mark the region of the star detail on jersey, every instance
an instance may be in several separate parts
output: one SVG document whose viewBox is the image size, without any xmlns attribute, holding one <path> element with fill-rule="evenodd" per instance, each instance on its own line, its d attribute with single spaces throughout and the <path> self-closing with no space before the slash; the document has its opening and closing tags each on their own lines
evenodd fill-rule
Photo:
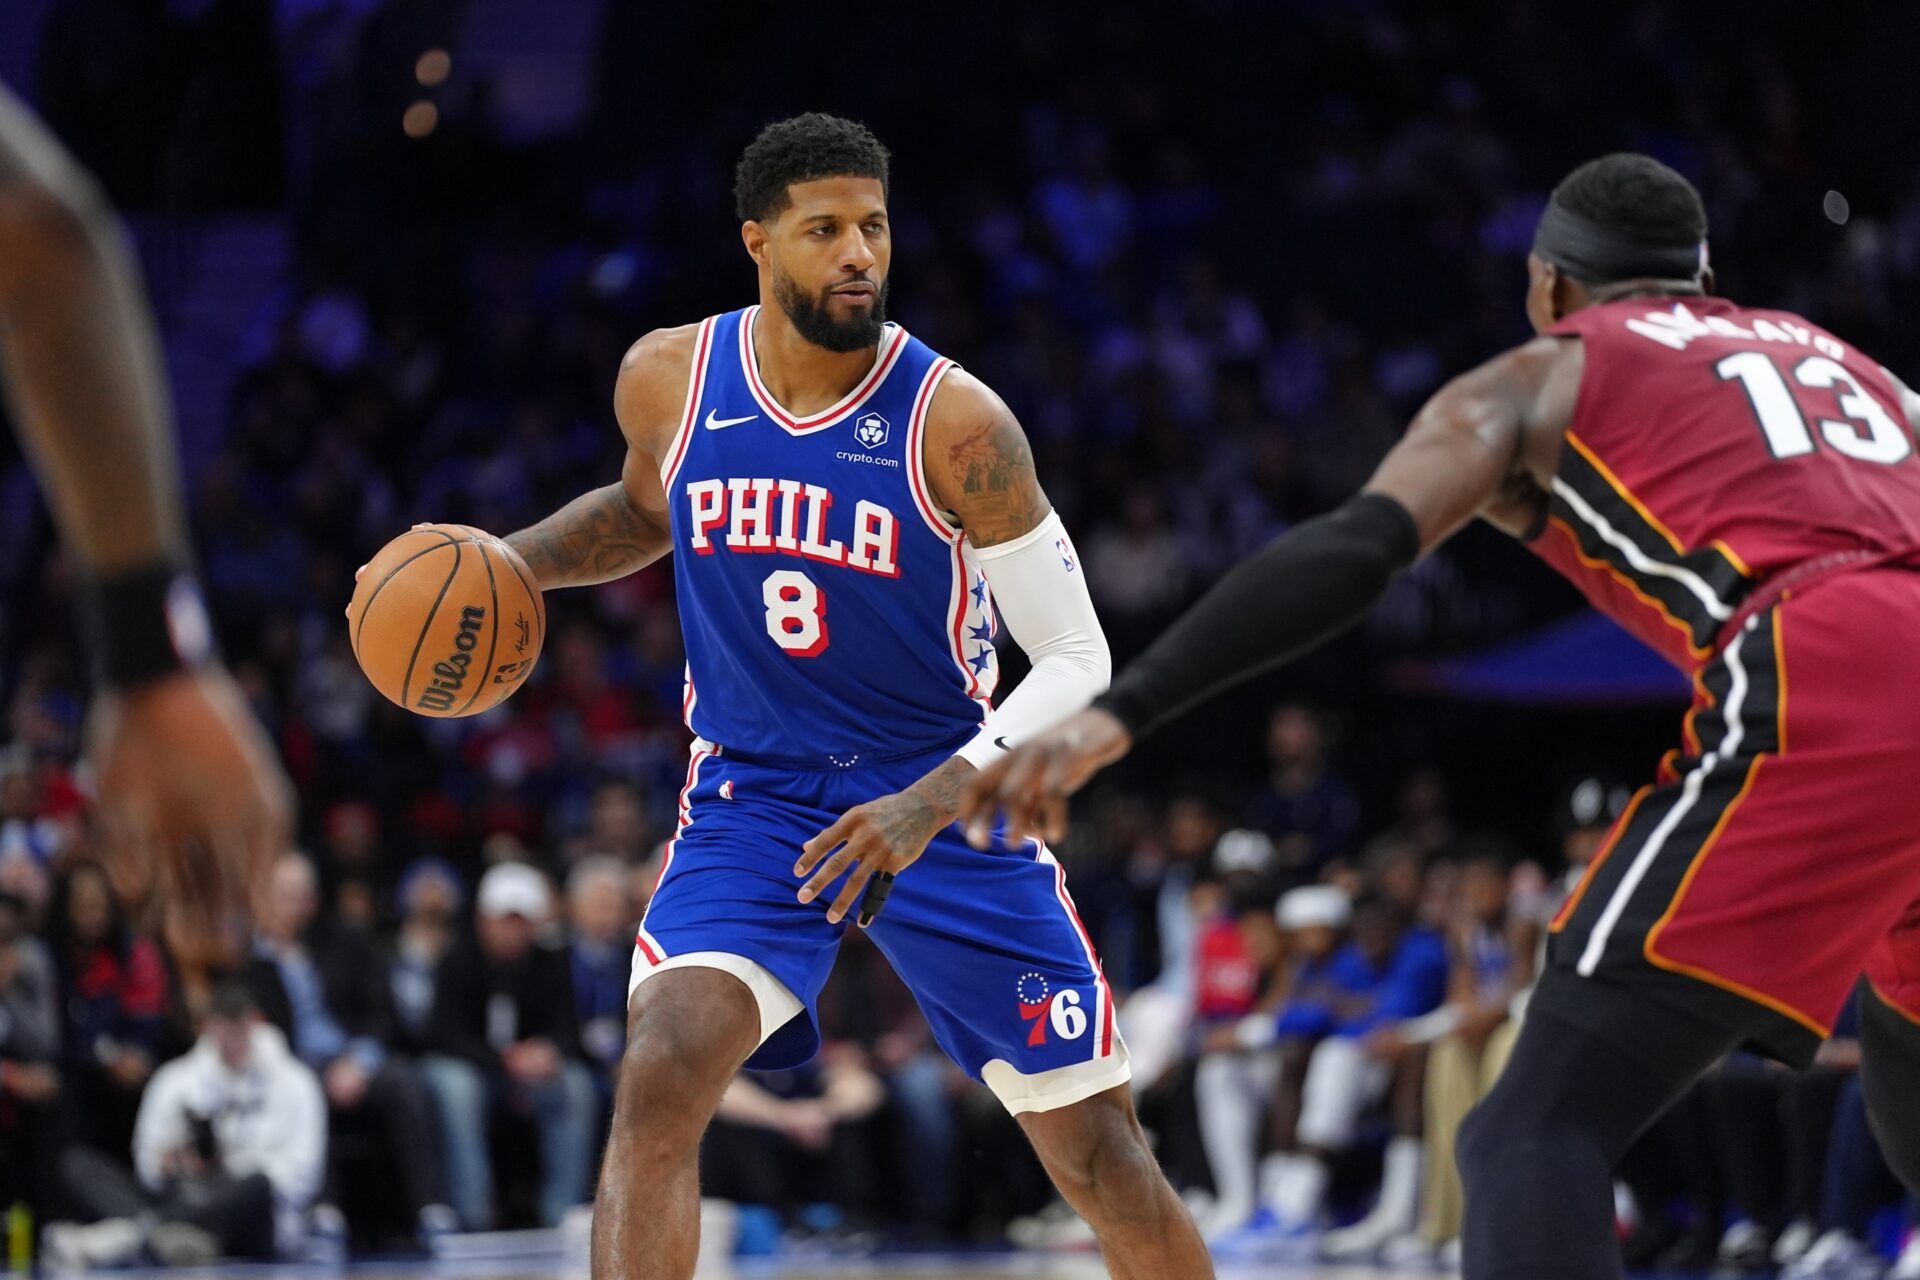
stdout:
<svg viewBox="0 0 1920 1280">
<path fill-rule="evenodd" d="M 958 599 L 959 615 L 952 623 L 952 656 L 966 674 L 970 695 L 978 699 L 984 690 L 988 697 L 997 678 L 997 652 L 992 643 L 996 628 L 991 596 L 986 577 L 970 565 L 960 581 L 964 588 Z M 968 642 L 981 646 L 969 653 Z"/>
</svg>

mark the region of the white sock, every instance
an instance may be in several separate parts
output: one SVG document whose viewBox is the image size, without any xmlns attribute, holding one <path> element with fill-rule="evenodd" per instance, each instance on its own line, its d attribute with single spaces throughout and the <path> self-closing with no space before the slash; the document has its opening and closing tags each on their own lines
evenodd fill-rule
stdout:
<svg viewBox="0 0 1920 1280">
<path fill-rule="evenodd" d="M 1258 1180 L 1259 1199 L 1262 1204 L 1271 1204 L 1274 1200 L 1280 1183 L 1292 1162 L 1301 1158 L 1290 1153 L 1274 1152 L 1260 1160 Z"/>
<path fill-rule="evenodd" d="M 1420 1139 L 1402 1136 L 1393 1138 L 1386 1149 L 1380 1195 L 1375 1208 L 1369 1217 L 1391 1227 L 1395 1234 L 1411 1229 L 1416 1218 L 1423 1165 L 1423 1145 Z"/>
<path fill-rule="evenodd" d="M 1290 1227 L 1311 1226 L 1319 1221 L 1329 1176 L 1326 1165 L 1316 1156 L 1294 1156 L 1278 1178 L 1270 1205 L 1282 1224 Z"/>
<path fill-rule="evenodd" d="M 1237 1225 L 1252 1216 L 1257 1204 L 1255 1191 L 1256 1143 L 1263 1099 L 1253 1094 L 1240 1063 L 1230 1055 L 1210 1055 L 1200 1061 L 1195 1088 L 1200 1131 L 1216 1190 L 1216 1208 L 1211 1220 L 1218 1226 Z"/>
</svg>

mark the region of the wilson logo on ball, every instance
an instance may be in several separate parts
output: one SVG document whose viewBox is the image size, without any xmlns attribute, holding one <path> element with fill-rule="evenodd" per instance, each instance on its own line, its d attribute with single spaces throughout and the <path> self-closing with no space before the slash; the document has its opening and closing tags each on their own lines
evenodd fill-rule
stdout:
<svg viewBox="0 0 1920 1280">
<path fill-rule="evenodd" d="M 459 630 L 454 639 L 454 653 L 433 665 L 431 682 L 420 692 L 417 704 L 421 708 L 443 712 L 451 709 L 456 692 L 463 686 L 472 661 L 471 652 L 479 643 L 480 630 L 488 611 L 483 607 L 469 606 L 462 609 Z"/>
</svg>

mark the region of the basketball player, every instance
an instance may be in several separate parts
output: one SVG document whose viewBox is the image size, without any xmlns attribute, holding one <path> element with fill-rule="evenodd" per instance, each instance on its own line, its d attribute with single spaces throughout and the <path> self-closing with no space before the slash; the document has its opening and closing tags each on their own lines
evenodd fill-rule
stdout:
<svg viewBox="0 0 1920 1280">
<path fill-rule="evenodd" d="M 189 972 L 232 955 L 236 923 L 290 837 L 289 785 L 242 695 L 219 663 L 190 563 L 164 380 L 147 309 L 125 241 L 90 179 L 18 99 L 0 86 L 0 356 L 12 411 L 77 571 L 99 679 L 88 748 L 117 888 L 135 902 L 150 895 L 166 905 L 167 938 Z"/>
<path fill-rule="evenodd" d="M 915 993 L 942 1047 L 1017 1116 L 1064 1196 L 1092 1223 L 1115 1277 L 1187 1280 L 1213 1274 L 1192 1222 L 1156 1167 L 1131 1110 L 1127 1053 L 1113 1025 L 1112 999 L 1057 862 L 1038 841 L 971 848 L 952 820 L 962 786 L 982 762 L 1075 710 L 1106 686 L 1111 664 L 1073 544 L 1039 486 L 1022 428 L 987 387 L 885 319 L 890 260 L 887 151 L 861 124 L 813 113 L 770 125 L 741 156 L 734 187 L 745 247 L 758 272 L 758 305 L 642 338 L 623 359 L 614 404 L 628 447 L 622 478 L 509 539 L 545 588 L 604 582 L 672 553 L 688 659 L 684 714 L 696 735 L 675 838 L 637 940 L 625 1052 L 593 1226 L 595 1277 L 688 1278 L 697 1257 L 699 1136 L 739 1068 L 796 1066 L 818 1048 L 814 1006 L 852 912 Z M 993 709 L 995 606 L 1034 664 L 1021 685 Z"/>
<path fill-rule="evenodd" d="M 1064 798 L 1148 731 L 1217 690 L 1317 645 L 1357 620 L 1395 574 L 1476 515 L 1526 541 L 1606 612 L 1695 676 L 1695 704 L 1655 783 L 1637 794 L 1552 928 L 1549 963 L 1502 1081 L 1462 1128 L 1458 1157 L 1466 1188 L 1465 1274 L 1472 1279 L 1618 1276 L 1608 1172 L 1638 1132 L 1713 1060 L 1745 1041 L 1791 1063 L 1807 1064 L 1864 967 L 1872 983 L 1864 1013 L 1865 1083 L 1882 1147 L 1910 1187 L 1920 1182 L 1920 686 L 1912 638 L 1920 633 L 1920 476 L 1913 429 L 1920 401 L 1874 360 L 1803 319 L 1712 298 L 1703 203 L 1683 177 L 1645 156 L 1620 154 L 1579 167 L 1553 192 L 1529 257 L 1528 316 L 1541 336 L 1452 381 L 1431 399 L 1359 497 L 1286 535 L 1228 575 L 1084 712 L 994 764 L 973 782 L 961 810 L 970 830 L 1004 808 L 1007 837 L 1060 827 Z"/>
</svg>

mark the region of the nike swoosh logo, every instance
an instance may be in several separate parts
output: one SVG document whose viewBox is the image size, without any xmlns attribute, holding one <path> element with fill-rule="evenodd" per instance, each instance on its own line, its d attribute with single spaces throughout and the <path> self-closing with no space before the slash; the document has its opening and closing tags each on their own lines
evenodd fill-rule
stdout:
<svg viewBox="0 0 1920 1280">
<path fill-rule="evenodd" d="M 1005 736 L 998 736 L 995 740 L 994 744 L 1001 749 L 1009 752 L 1013 749 L 1007 741 Z"/>
<path fill-rule="evenodd" d="M 711 430 L 717 430 L 754 420 L 760 415 L 749 415 L 742 417 L 723 419 L 717 419 L 715 411 L 710 410 L 705 421 L 705 428 Z"/>
</svg>

